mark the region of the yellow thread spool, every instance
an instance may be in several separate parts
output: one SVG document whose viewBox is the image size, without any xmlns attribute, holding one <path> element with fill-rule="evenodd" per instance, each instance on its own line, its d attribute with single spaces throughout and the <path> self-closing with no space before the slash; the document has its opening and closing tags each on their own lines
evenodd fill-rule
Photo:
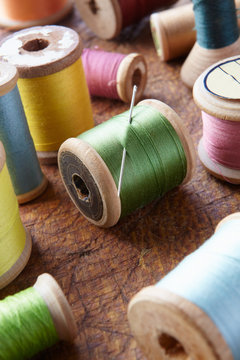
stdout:
<svg viewBox="0 0 240 360">
<path fill-rule="evenodd" d="M 10 283 L 24 268 L 30 256 L 32 244 L 30 235 L 23 225 L 20 218 L 17 201 L 11 182 L 6 164 L 6 158 L 4 149 L 2 144 L 0 141 L 0 289 Z"/>
<path fill-rule="evenodd" d="M 59 26 L 46 26 L 42 27 L 36 27 L 20 31 L 8 37 L 1 42 L 0 51 L 0 55 L 3 60 L 8 61 L 15 64 L 19 72 L 19 76 L 18 85 L 23 104 L 30 130 L 39 158 L 42 163 L 56 163 L 58 149 L 62 142 L 70 137 L 74 137 L 87 130 L 93 127 L 93 122 L 90 98 L 80 57 L 82 50 L 82 43 L 77 33 L 71 29 Z"/>
</svg>

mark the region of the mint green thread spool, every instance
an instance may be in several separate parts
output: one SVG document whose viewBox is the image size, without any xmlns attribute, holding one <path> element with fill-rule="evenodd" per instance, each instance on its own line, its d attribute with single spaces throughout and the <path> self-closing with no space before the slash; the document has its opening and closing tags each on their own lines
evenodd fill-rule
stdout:
<svg viewBox="0 0 240 360">
<path fill-rule="evenodd" d="M 191 178 L 195 165 L 195 154 L 192 141 L 180 118 L 168 105 L 156 100 L 144 100 L 134 107 L 131 126 L 128 122 L 128 112 L 119 115 L 83 134 L 76 138 L 71 138 L 64 142 L 60 148 L 58 159 L 61 176 L 68 193 L 76 206 L 87 219 L 96 225 L 103 227 L 109 227 L 115 225 L 121 217 L 133 212 L 137 208 L 141 207 L 164 194 L 169 190 L 187 181 Z M 117 192 L 122 156 L 124 146 L 127 151 L 121 193 L 119 198 Z"/>
<path fill-rule="evenodd" d="M 75 337 L 77 332 L 75 321 L 70 307 L 61 289 L 53 277 L 48 274 L 41 274 L 38 278 L 34 286 L 6 298 L 0 302 L 0 360 L 21 360 L 30 358 L 39 352 L 51 346 L 60 340 L 72 341 Z"/>
</svg>

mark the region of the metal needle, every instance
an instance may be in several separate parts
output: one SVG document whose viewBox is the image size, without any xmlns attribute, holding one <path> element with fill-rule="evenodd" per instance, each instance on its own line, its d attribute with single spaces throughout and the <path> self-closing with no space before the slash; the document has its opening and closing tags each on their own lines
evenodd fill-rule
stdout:
<svg viewBox="0 0 240 360">
<path fill-rule="evenodd" d="M 118 188 L 118 195 L 120 198 L 121 187 L 122 183 L 122 179 L 124 170 L 126 155 L 126 148 L 124 148 L 123 151 L 121 166 L 119 179 Z M 137 87 L 138 86 L 134 85 L 133 90 L 131 102 L 129 116 L 129 124 L 131 124 L 132 120 L 132 113 L 135 100 L 136 90 L 137 92 Z"/>
</svg>

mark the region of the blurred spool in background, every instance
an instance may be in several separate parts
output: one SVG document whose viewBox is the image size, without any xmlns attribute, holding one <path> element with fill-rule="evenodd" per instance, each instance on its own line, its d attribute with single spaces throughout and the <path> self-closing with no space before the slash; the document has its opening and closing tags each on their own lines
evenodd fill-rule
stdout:
<svg viewBox="0 0 240 360">
<path fill-rule="evenodd" d="M 112 53 L 100 50 L 84 49 L 82 55 L 83 66 L 90 94 L 91 95 L 100 96 L 115 99 L 120 99 L 125 102 L 131 102 L 132 90 L 133 85 L 137 85 L 138 89 L 136 96 L 136 102 L 140 99 L 145 88 L 147 77 L 147 67 L 146 62 L 143 56 L 136 53 L 132 53 L 127 55 L 116 53 Z"/>
<path fill-rule="evenodd" d="M 33 286 L 14 295 L 6 297 L 5 299 L 0 301 L 0 331 L 1 337 L 0 358 L 5 360 L 22 359 L 26 359 L 31 357 L 43 350 L 55 344 L 60 340 L 73 341 L 76 336 L 77 332 L 76 324 L 70 306 L 61 289 L 55 280 L 51 275 L 45 273 L 39 276 L 36 282 Z"/>
<path fill-rule="evenodd" d="M 31 0 L 0 0 L 0 26 L 6 27 L 10 29 L 20 29 L 40 25 L 47 25 L 56 23 L 69 13 L 72 8 L 73 4 L 73 0 L 39 0 L 35 1 Z"/>
<path fill-rule="evenodd" d="M 76 0 L 77 7 L 82 18 L 90 29 L 99 37 L 105 39 L 111 39 L 119 35 L 122 29 L 139 21 L 147 15 L 160 8 L 172 5 L 177 0 L 145 0 L 141 1 L 133 0 L 93 0 L 89 1 L 81 0 Z"/>
<path fill-rule="evenodd" d="M 73 202 L 84 216 L 90 221 L 96 225 L 104 227 L 114 226 L 120 218 L 132 212 L 164 194 L 169 190 L 182 183 L 186 183 L 191 177 L 195 167 L 195 153 L 191 139 L 177 114 L 167 105 L 156 100 L 144 100 L 134 107 L 131 126 L 129 123 L 129 111 L 121 114 L 99 125 L 93 129 L 84 133 L 77 138 L 68 140 L 63 143 L 59 150 L 58 160 L 61 176 L 65 186 Z M 123 148 L 127 151 L 120 199 L 117 190 L 119 179 Z"/>
<path fill-rule="evenodd" d="M 6 152 L 8 168 L 16 195 L 19 203 L 24 203 L 32 200 L 42 194 L 45 190 L 47 186 L 47 181 L 41 170 L 36 153 L 32 138 L 30 134 L 17 86 L 18 75 L 17 70 L 13 65 L 5 63 L 0 63 L 0 140 L 3 144 Z"/>
<path fill-rule="evenodd" d="M 17 200 L 12 186 L 7 167 L 5 152 L 2 144 L 0 141 L 0 289 L 7 285 L 16 278 L 26 265 L 31 253 L 32 243 L 30 234 L 23 225 L 20 218 Z"/>
<path fill-rule="evenodd" d="M 187 55 L 193 46 L 196 40 L 196 34 L 194 13 L 192 4 L 187 4 L 155 13 L 150 16 L 150 22 L 153 40 L 157 52 L 161 60 L 166 61 L 171 60 L 178 57 Z M 235 0 L 237 11 L 240 6 L 240 0 Z M 240 19 L 238 16 L 238 27 L 240 27 Z"/>
<path fill-rule="evenodd" d="M 64 27 L 51 25 L 51 26 L 35 27 L 19 31 L 2 40 L 0 44 L 0 58 L 4 61 L 12 63 L 17 67 L 19 74 L 18 86 L 29 127 L 37 152 L 39 158 L 42 163 L 56 163 L 57 159 L 57 152 L 59 147 L 64 140 L 72 136 L 76 136 L 92 127 L 93 123 L 91 104 L 81 60 L 82 42 L 78 35 L 74 30 Z"/>
<path fill-rule="evenodd" d="M 239 287 L 240 238 L 239 234 L 240 220 L 240 213 L 235 213 L 222 220 L 211 238 L 197 250 L 183 260 L 178 266 L 155 285 L 144 288 L 130 301 L 128 309 L 128 318 L 132 332 L 147 358 L 153 360 L 195 359 L 222 360 L 229 360 L 238 359 L 240 350 L 239 335 L 240 328 L 239 317 L 240 298 Z"/>
<path fill-rule="evenodd" d="M 221 0 L 217 1 L 211 0 L 193 0 L 195 20 L 197 33 L 197 41 L 191 51 L 184 63 L 181 69 L 181 78 L 185 85 L 192 88 L 196 80 L 205 69 L 216 62 L 222 59 L 239 54 L 240 50 L 240 42 L 236 11 L 234 0 Z"/>
<path fill-rule="evenodd" d="M 201 161 L 205 168 L 213 175 L 223 180 L 236 184 L 240 184 L 240 89 L 239 78 L 240 70 L 240 56 L 236 56 L 231 58 L 223 60 L 207 69 L 197 80 L 194 85 L 193 92 L 194 99 L 196 103 L 202 111 L 203 127 L 203 135 L 198 147 L 198 153 Z"/>
</svg>

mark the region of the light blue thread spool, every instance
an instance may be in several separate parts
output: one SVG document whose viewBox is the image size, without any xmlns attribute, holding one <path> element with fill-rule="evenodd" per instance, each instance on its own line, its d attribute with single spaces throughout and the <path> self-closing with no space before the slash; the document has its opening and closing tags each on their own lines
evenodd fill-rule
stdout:
<svg viewBox="0 0 240 360">
<path fill-rule="evenodd" d="M 17 196 L 19 203 L 24 203 L 33 199 L 40 195 L 45 189 L 47 185 L 47 181 L 41 170 L 37 157 L 34 145 L 29 130 L 16 83 L 17 83 L 18 76 L 16 68 L 10 64 L 0 63 L 0 139 L 3 143 L 6 153 L 7 164 L 15 192 Z"/>
<path fill-rule="evenodd" d="M 197 250 L 187 257 L 172 271 L 154 286 L 143 289 L 132 300 L 129 306 L 129 320 L 134 334 L 143 349 L 151 359 L 166 359 L 179 359 L 188 359 L 240 360 L 240 354 L 240 217 L 240 213 L 236 213 L 224 219 L 218 226 L 214 235 Z"/>
</svg>

